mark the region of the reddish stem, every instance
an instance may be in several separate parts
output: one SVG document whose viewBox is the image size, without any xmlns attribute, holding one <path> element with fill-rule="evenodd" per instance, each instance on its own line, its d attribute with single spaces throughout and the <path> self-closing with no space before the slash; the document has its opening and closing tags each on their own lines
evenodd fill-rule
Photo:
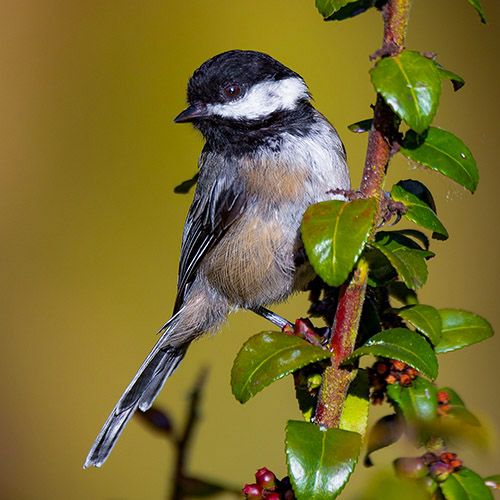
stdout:
<svg viewBox="0 0 500 500">
<path fill-rule="evenodd" d="M 367 284 L 368 267 L 365 261 L 361 260 L 350 281 L 341 288 L 339 295 L 339 303 L 336 312 L 330 349 L 333 353 L 331 364 L 324 373 L 314 420 L 319 425 L 331 428 L 339 427 L 343 406 L 352 377 L 352 372 L 341 367 L 341 361 L 351 354 L 354 348 Z M 378 214 L 381 210 L 381 194 L 394 138 L 398 131 L 399 119 L 385 103 L 382 97 L 378 94 L 374 112 L 374 117 L 368 140 L 367 153 L 360 190 L 365 196 L 378 199 Z M 411 0 L 388 0 L 381 10 L 384 21 L 384 37 L 382 49 L 377 54 L 386 56 L 397 54 L 403 50 L 404 46 Z"/>
</svg>

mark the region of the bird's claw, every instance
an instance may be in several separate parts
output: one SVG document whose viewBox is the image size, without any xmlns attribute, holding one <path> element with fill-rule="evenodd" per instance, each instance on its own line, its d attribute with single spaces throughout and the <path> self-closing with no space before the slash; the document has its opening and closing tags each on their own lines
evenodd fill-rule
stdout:
<svg viewBox="0 0 500 500">
<path fill-rule="evenodd" d="M 406 206 L 401 202 L 393 200 L 388 192 L 384 192 L 382 200 L 381 221 L 377 228 L 378 230 L 382 227 L 387 224 L 389 228 L 392 227 L 398 223 L 401 219 L 404 214 L 406 214 L 407 210 Z M 389 223 L 395 216 L 395 220 L 389 224 Z"/>
</svg>

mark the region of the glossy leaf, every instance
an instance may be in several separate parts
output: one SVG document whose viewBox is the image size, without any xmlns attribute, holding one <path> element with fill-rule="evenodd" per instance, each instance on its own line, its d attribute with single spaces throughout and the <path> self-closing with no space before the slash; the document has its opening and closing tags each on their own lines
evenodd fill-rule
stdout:
<svg viewBox="0 0 500 500">
<path fill-rule="evenodd" d="M 357 433 L 334 428 L 324 429 L 312 423 L 289 420 L 286 430 L 286 452 L 289 475 L 297 500 L 331 500 L 338 496 L 347 482 L 357 462 L 362 442 L 361 436 Z"/>
<path fill-rule="evenodd" d="M 384 99 L 394 112 L 408 124 L 410 128 L 419 133 L 424 132 L 429 126 L 437 110 L 441 88 L 441 80 L 437 68 L 432 60 L 413 51 L 404 51 L 398 55 L 381 59 L 371 71 L 371 79 L 376 91 L 382 95 Z"/>
<path fill-rule="evenodd" d="M 384 254 L 403 281 L 410 289 L 419 289 L 425 284 L 428 274 L 427 266 L 425 260 L 426 258 L 434 256 L 434 253 L 422 249 L 411 239 L 395 231 L 389 232 L 380 231 L 376 235 L 375 240 L 370 244 Z"/>
<path fill-rule="evenodd" d="M 387 415 L 378 420 L 370 429 L 368 434 L 366 455 L 364 461 L 364 465 L 368 467 L 373 466 L 373 463 L 371 459 L 371 454 L 376 451 L 391 445 L 399 440 L 404 430 L 404 423 L 400 417 L 394 413 L 390 415 Z"/>
<path fill-rule="evenodd" d="M 316 7 L 322 16 L 326 18 L 332 15 L 333 13 L 338 11 L 349 3 L 356 1 L 354 0 L 316 0 Z"/>
<path fill-rule="evenodd" d="M 439 341 L 441 337 L 441 330 L 442 326 L 441 322 L 441 318 L 438 310 L 431 306 L 427 305 L 411 305 L 397 310 L 393 310 L 393 312 L 402 318 L 406 322 L 422 333 L 427 336 L 433 345 L 436 345 Z"/>
<path fill-rule="evenodd" d="M 369 379 L 366 370 L 359 369 L 355 379 L 350 384 L 346 399 L 345 399 L 339 426 L 340 429 L 357 433 L 363 436 L 366 432 L 368 420 L 369 401 Z"/>
<path fill-rule="evenodd" d="M 465 404 L 458 394 L 452 389 L 448 387 L 438 389 L 438 393 L 445 392 L 449 395 L 449 402 L 448 404 L 450 408 L 446 414 L 445 418 L 450 417 L 454 418 L 463 422 L 470 425 L 477 426 L 481 426 L 480 422 L 477 417 L 468 410 L 465 406 Z"/>
<path fill-rule="evenodd" d="M 430 245 L 429 238 L 422 232 L 418 230 L 414 229 L 401 229 L 396 232 L 400 235 L 405 236 L 414 240 L 423 248 L 420 249 L 429 250 Z"/>
<path fill-rule="evenodd" d="M 472 154 L 468 148 L 458 137 L 447 131 L 437 127 L 430 127 L 424 134 L 418 135 L 412 131 L 408 131 L 400 151 L 406 157 L 418 163 L 442 174 L 461 185 L 473 193 L 477 188 L 479 177 L 477 166 Z"/>
<path fill-rule="evenodd" d="M 480 17 L 482 23 L 485 24 L 487 23 L 485 13 L 479 1 L 480 0 L 468 0 L 471 5 L 476 9 Z"/>
<path fill-rule="evenodd" d="M 407 210 L 404 216 L 413 222 L 425 228 L 435 232 L 441 235 L 445 238 L 448 238 L 448 232 L 437 216 L 434 210 L 426 203 L 414 194 L 406 190 L 403 186 L 397 184 L 392 187 L 391 196 L 393 200 L 403 203 Z"/>
<path fill-rule="evenodd" d="M 437 211 L 435 202 L 431 192 L 424 184 L 419 181 L 412 179 L 404 179 L 406 180 L 401 180 L 396 184 L 404 189 L 404 190 L 409 192 L 418 197 L 422 201 L 426 204 L 437 214 Z"/>
<path fill-rule="evenodd" d="M 434 62 L 438 70 L 439 75 L 441 78 L 451 80 L 454 90 L 457 91 L 465 85 L 464 79 L 455 73 L 450 71 L 446 69 L 441 65 L 435 61 Z"/>
<path fill-rule="evenodd" d="M 387 394 L 396 404 L 407 421 L 419 421 L 430 422 L 437 417 L 437 391 L 435 386 L 425 378 L 418 377 L 412 381 L 411 387 L 404 387 L 398 384 L 387 385 Z"/>
<path fill-rule="evenodd" d="M 275 381 L 306 365 L 332 356 L 329 351 L 313 345 L 299 337 L 278 332 L 262 332 L 253 336 L 243 345 L 234 362 L 231 374 L 231 381 L 232 391 L 237 400 L 244 403 L 265 387 Z"/>
<path fill-rule="evenodd" d="M 447 500 L 493 500 L 493 496 L 489 488 L 485 484 L 483 480 L 479 475 L 467 468 L 462 468 L 459 472 L 453 473 L 441 484 L 441 489 L 444 495 Z"/>
<path fill-rule="evenodd" d="M 372 199 L 358 199 L 348 202 L 333 200 L 327 201 L 310 206 L 306 211 L 303 218 L 301 229 L 305 250 L 316 273 L 330 286 L 340 286 L 347 278 L 365 245 L 371 230 L 376 210 L 376 201 Z"/>
<path fill-rule="evenodd" d="M 380 356 L 385 358 L 398 360 L 411 366 L 420 372 L 433 380 L 437 377 L 438 369 L 437 359 L 432 348 L 429 344 L 420 334 L 404 328 L 395 328 L 381 332 L 370 339 L 361 347 L 357 349 L 347 358 L 342 362 L 345 364 L 361 356 L 366 355 Z"/>
<path fill-rule="evenodd" d="M 490 324 L 482 317 L 473 313 L 456 309 L 440 309 L 439 313 L 441 317 L 442 324 L 441 339 L 435 348 L 436 353 L 444 353 L 454 351 L 489 338 L 494 334 Z"/>
<path fill-rule="evenodd" d="M 325 21 L 330 21 L 337 20 L 339 21 L 353 17 L 363 13 L 364 12 L 375 5 L 375 0 L 354 0 L 349 3 L 344 7 L 341 8 L 325 19 Z"/>
<path fill-rule="evenodd" d="M 354 123 L 348 126 L 349 130 L 355 133 L 362 133 L 367 132 L 370 130 L 373 120 L 371 119 L 365 119 L 367 120 L 362 120 Z"/>
</svg>

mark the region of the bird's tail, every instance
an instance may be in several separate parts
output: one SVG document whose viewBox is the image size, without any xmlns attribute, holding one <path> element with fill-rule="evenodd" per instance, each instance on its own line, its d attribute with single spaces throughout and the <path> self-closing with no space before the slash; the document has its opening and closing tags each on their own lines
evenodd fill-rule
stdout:
<svg viewBox="0 0 500 500">
<path fill-rule="evenodd" d="M 165 339 L 169 332 L 169 321 L 162 330 L 166 330 L 156 344 L 123 394 L 103 426 L 87 456 L 83 467 L 86 468 L 92 465 L 99 467 L 105 462 L 124 428 L 138 407 L 143 412 L 150 408 L 154 400 L 162 388 L 166 380 L 176 369 L 184 357 L 189 343 L 179 347 L 174 347 L 170 345 L 165 345 Z"/>
</svg>

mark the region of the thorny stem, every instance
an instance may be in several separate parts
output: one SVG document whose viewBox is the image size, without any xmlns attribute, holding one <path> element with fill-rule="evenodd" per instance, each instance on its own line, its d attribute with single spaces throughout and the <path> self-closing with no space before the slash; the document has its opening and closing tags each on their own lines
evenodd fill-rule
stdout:
<svg viewBox="0 0 500 500">
<path fill-rule="evenodd" d="M 342 287 L 339 294 L 339 302 L 335 317 L 330 348 L 334 355 L 331 364 L 324 373 L 314 420 L 318 425 L 330 428 L 339 428 L 344 402 L 353 375 L 350 371 L 341 367 L 341 361 L 351 354 L 354 347 L 367 285 L 368 267 L 366 261 L 361 259 L 349 282 Z M 369 134 L 367 152 L 360 190 L 364 196 L 378 199 L 378 215 L 381 210 L 381 195 L 387 167 L 390 158 L 394 138 L 398 130 L 398 120 L 396 116 L 385 103 L 382 97 L 378 94 L 374 112 L 373 123 Z M 412 0 L 388 0 L 381 9 L 384 22 L 384 36 L 382 48 L 377 54 L 385 56 L 396 55 L 404 49 L 409 13 Z"/>
</svg>

